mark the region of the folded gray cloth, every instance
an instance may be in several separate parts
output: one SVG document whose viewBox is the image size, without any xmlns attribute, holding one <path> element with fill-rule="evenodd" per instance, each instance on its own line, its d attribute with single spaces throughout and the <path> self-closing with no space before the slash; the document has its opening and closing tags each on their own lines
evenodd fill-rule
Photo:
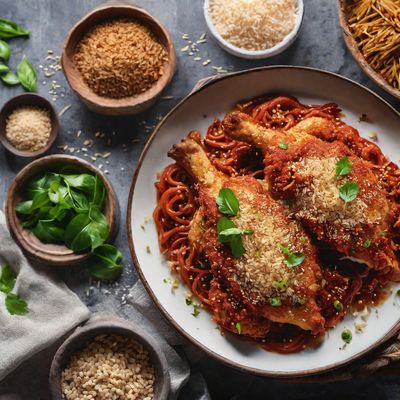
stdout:
<svg viewBox="0 0 400 400">
<path fill-rule="evenodd" d="M 4 215 L 0 210 L 0 266 L 7 264 L 11 267 L 17 276 L 16 282 L 13 292 L 17 294 L 28 303 L 29 313 L 22 316 L 11 316 L 5 308 L 4 301 L 5 295 L 0 292 L 0 381 L 25 360 L 50 345 L 80 323 L 88 318 L 90 314 L 88 309 L 68 287 L 48 269 L 42 268 L 33 268 L 10 236 L 6 224 Z"/>
</svg>

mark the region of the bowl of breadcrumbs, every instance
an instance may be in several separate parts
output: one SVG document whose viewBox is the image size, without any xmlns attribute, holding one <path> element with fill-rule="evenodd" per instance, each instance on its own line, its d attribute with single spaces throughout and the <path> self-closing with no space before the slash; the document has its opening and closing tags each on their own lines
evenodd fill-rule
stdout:
<svg viewBox="0 0 400 400">
<path fill-rule="evenodd" d="M 117 5 L 102 5 L 81 19 L 71 30 L 65 42 L 62 55 L 62 68 L 71 87 L 81 100 L 92 110 L 99 113 L 109 115 L 131 115 L 144 111 L 156 101 L 173 77 L 176 67 L 176 57 L 174 45 L 169 34 L 159 21 L 142 8 L 125 4 Z"/>
<path fill-rule="evenodd" d="M 156 342 L 145 332 L 128 321 L 113 317 L 109 318 L 97 317 L 84 326 L 77 329 L 59 348 L 52 362 L 50 373 L 50 387 L 53 400 L 93 400 L 97 399 L 108 400 L 167 400 L 170 389 L 170 380 L 166 358 Z"/>
<path fill-rule="evenodd" d="M 36 157 L 47 152 L 53 144 L 58 134 L 59 128 L 59 122 L 57 114 L 54 108 L 48 100 L 36 94 L 26 93 L 14 97 L 5 103 L 0 112 L 0 141 L 7 150 L 16 155 L 24 157 Z"/>
</svg>

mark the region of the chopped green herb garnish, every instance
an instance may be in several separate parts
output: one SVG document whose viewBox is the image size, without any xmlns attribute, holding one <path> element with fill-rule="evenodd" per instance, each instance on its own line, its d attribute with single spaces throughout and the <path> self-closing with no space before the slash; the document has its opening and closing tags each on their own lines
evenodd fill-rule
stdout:
<svg viewBox="0 0 400 400">
<path fill-rule="evenodd" d="M 278 297 L 274 297 L 270 299 L 270 304 L 274 307 L 276 307 L 281 306 L 282 302 L 281 304 L 281 299 Z"/>
<path fill-rule="evenodd" d="M 343 305 L 339 300 L 335 300 L 333 303 L 334 308 L 338 311 L 339 311 L 339 312 L 343 310 Z"/>
<path fill-rule="evenodd" d="M 238 334 L 241 335 L 241 326 L 240 322 L 237 322 L 235 326 L 236 329 Z"/>
<path fill-rule="evenodd" d="M 304 261 L 305 257 L 304 253 L 300 252 L 296 252 L 292 253 L 289 249 L 289 248 L 281 244 L 277 244 L 279 248 L 285 256 L 286 260 L 285 259 L 285 264 L 290 268 L 292 268 L 299 265 Z"/>
<path fill-rule="evenodd" d="M 298 302 L 300 305 L 304 305 L 306 302 L 307 301 L 306 298 L 300 298 L 299 297 Z"/>
<path fill-rule="evenodd" d="M 284 142 L 280 142 L 278 145 L 279 148 L 285 150 L 289 149 L 288 148 L 288 144 Z"/>
<path fill-rule="evenodd" d="M 307 238 L 305 236 L 301 236 L 300 238 L 300 242 L 303 244 L 305 244 L 307 242 Z"/>
<path fill-rule="evenodd" d="M 348 329 L 344 329 L 342 332 L 341 337 L 343 341 L 347 344 L 349 344 L 351 342 L 352 338 L 352 332 Z"/>
<path fill-rule="evenodd" d="M 165 278 L 164 277 L 163 281 L 166 285 L 167 282 L 167 279 Z"/>
<path fill-rule="evenodd" d="M 192 315 L 195 317 L 197 317 L 199 315 L 200 311 L 199 312 L 200 305 L 197 304 L 193 304 L 193 311 Z"/>
<path fill-rule="evenodd" d="M 258 250 L 255 252 L 255 256 L 257 257 L 261 257 L 262 253 L 260 250 Z"/>
<path fill-rule="evenodd" d="M 191 304 L 192 306 L 192 299 L 188 298 L 185 299 L 186 305 L 190 306 Z"/>
<path fill-rule="evenodd" d="M 343 156 L 336 164 L 336 176 L 338 177 L 348 175 L 351 171 L 352 168 L 349 160 L 347 156 Z"/>
<path fill-rule="evenodd" d="M 363 243 L 363 247 L 368 248 L 371 246 L 372 241 L 369 239 L 368 239 Z"/>
<path fill-rule="evenodd" d="M 287 288 L 288 282 L 288 278 L 285 277 L 280 280 L 275 283 L 277 284 L 275 284 L 278 289 L 283 290 Z"/>
<path fill-rule="evenodd" d="M 219 211 L 223 214 L 230 216 L 236 216 L 239 211 L 239 202 L 234 193 L 231 189 L 227 188 L 222 188 L 219 192 L 217 199 L 216 197 L 216 202 L 218 206 Z"/>
<path fill-rule="evenodd" d="M 399 295 L 400 297 L 400 289 L 398 289 L 396 293 L 398 297 Z"/>
<path fill-rule="evenodd" d="M 359 190 L 359 184 L 356 182 L 352 182 L 350 181 L 341 186 L 339 190 L 339 197 L 345 202 L 349 202 L 353 201 L 357 197 Z"/>
</svg>

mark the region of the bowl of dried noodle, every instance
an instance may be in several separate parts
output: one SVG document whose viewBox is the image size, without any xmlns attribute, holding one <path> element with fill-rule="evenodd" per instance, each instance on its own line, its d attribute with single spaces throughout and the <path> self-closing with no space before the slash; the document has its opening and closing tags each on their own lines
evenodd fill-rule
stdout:
<svg viewBox="0 0 400 400">
<path fill-rule="evenodd" d="M 345 42 L 351 53 L 364 72 L 379 86 L 394 97 L 400 99 L 400 10 L 397 0 L 339 0 L 339 19 L 343 32 Z"/>
</svg>

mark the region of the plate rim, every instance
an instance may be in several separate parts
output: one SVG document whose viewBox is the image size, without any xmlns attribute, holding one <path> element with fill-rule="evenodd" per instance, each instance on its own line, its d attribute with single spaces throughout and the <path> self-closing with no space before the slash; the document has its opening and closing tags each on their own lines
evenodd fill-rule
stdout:
<svg viewBox="0 0 400 400">
<path fill-rule="evenodd" d="M 165 121 L 187 101 L 193 96 L 214 84 L 230 78 L 255 72 L 284 69 L 304 71 L 306 73 L 310 71 L 326 75 L 343 80 L 350 84 L 358 87 L 372 95 L 380 102 L 388 108 L 396 117 L 400 119 L 400 113 L 387 101 L 372 90 L 353 80 L 336 73 L 317 68 L 312 67 L 289 65 L 276 65 L 272 66 L 265 66 L 243 70 L 226 74 L 221 76 L 212 76 L 199 81 L 205 81 L 200 87 L 197 83 L 193 89 L 168 112 L 157 125 L 147 141 L 140 155 L 131 183 L 128 196 L 126 223 L 127 225 L 128 243 L 132 261 L 142 283 L 154 304 L 165 318 L 178 332 L 195 346 L 206 353 L 207 355 L 228 366 L 246 373 L 263 377 L 288 379 L 293 378 L 302 378 L 326 373 L 347 365 L 363 357 L 388 341 L 400 330 L 400 320 L 389 330 L 387 334 L 362 351 L 342 361 L 336 362 L 328 366 L 319 367 L 297 372 L 278 372 L 266 371 L 242 365 L 223 356 L 209 349 L 183 329 L 174 319 L 164 307 L 158 299 L 146 279 L 136 255 L 132 229 L 132 210 L 133 198 L 139 173 L 143 162 L 152 143 Z"/>
</svg>

